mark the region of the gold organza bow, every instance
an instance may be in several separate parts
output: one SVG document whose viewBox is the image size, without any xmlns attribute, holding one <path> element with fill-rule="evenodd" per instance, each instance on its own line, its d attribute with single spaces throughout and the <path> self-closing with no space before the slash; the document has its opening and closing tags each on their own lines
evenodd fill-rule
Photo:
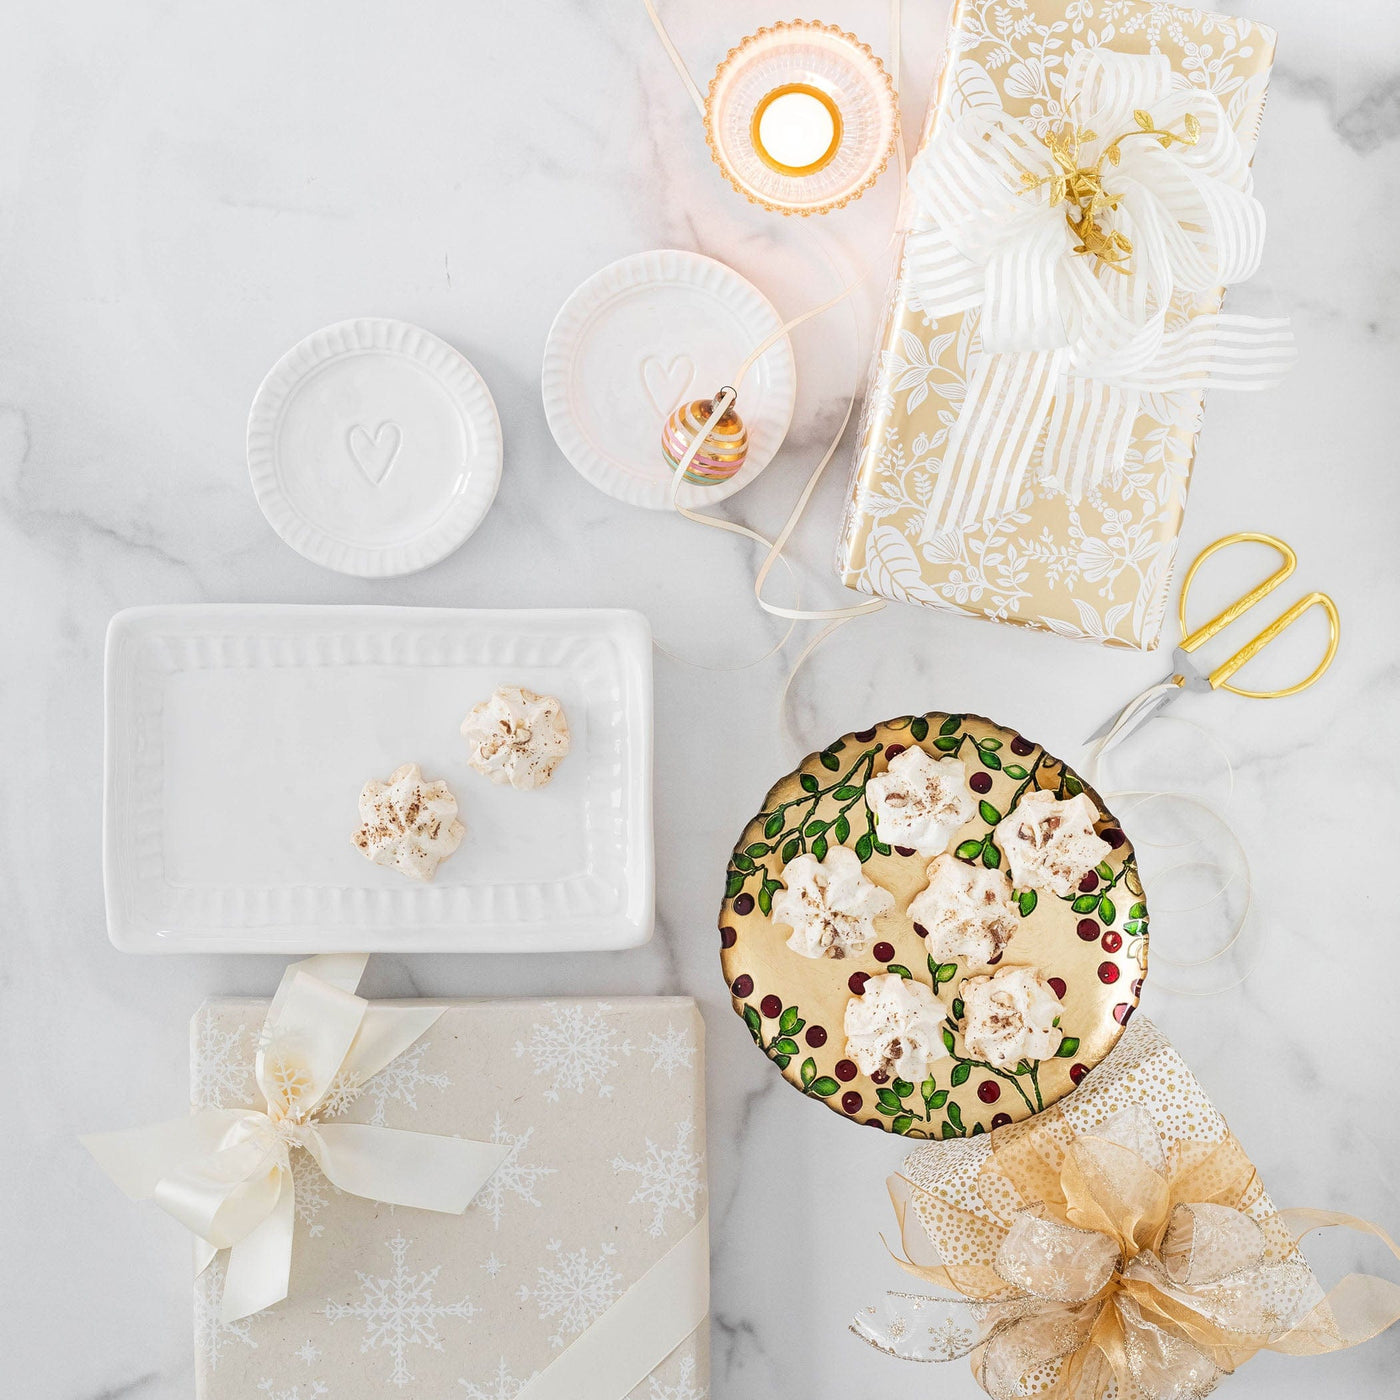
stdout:
<svg viewBox="0 0 1400 1400">
<path fill-rule="evenodd" d="M 332 1185 L 345 1192 L 393 1204 L 460 1215 L 509 1153 L 509 1146 L 349 1122 L 328 1122 L 354 1094 L 409 1047 L 443 1015 L 443 1006 L 367 1002 L 355 994 L 367 956 L 339 954 L 314 957 L 288 967 L 265 1019 L 254 1069 L 263 1107 L 207 1109 L 170 1122 L 80 1139 L 108 1174 L 133 1199 L 150 1199 L 197 1236 L 197 1266 L 205 1269 L 219 1250 L 230 1250 L 221 1308 L 224 1322 L 237 1321 L 287 1297 L 296 1217 L 292 1152 L 308 1152 Z"/>
<path fill-rule="evenodd" d="M 872 1345 L 906 1359 L 927 1361 L 969 1356 L 976 1381 L 995 1400 L 1039 1395 L 1070 1400 L 1116 1394 L 1119 1400 L 1175 1400 L 1206 1395 L 1227 1374 L 1262 1349 L 1313 1355 L 1364 1342 L 1400 1317 L 1400 1288 L 1384 1279 L 1352 1274 L 1325 1297 L 1296 1241 L 1321 1226 L 1342 1225 L 1377 1236 L 1400 1256 L 1385 1232 L 1353 1217 L 1325 1212 L 1273 1210 L 1238 1140 L 1162 1142 L 1147 1111 L 1129 1107 L 1081 1134 L 1057 1108 L 984 1138 L 925 1149 L 940 1163 L 918 1184 L 901 1174 L 890 1179 L 909 1271 L 959 1298 L 888 1294 L 884 1319 L 868 1308 L 851 1329 Z M 966 1165 L 983 1154 L 968 1191 Z"/>
</svg>

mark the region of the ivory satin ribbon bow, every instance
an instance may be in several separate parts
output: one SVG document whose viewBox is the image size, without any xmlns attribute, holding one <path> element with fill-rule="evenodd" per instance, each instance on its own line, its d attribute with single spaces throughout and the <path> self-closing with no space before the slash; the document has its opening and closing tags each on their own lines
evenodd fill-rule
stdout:
<svg viewBox="0 0 1400 1400">
<path fill-rule="evenodd" d="M 1056 1108 L 1022 1125 L 993 1132 L 973 1192 L 982 1206 L 976 1213 L 952 1202 L 969 1199 L 964 1188 L 938 1192 L 900 1176 L 890 1179 L 910 1273 L 959 1295 L 950 1299 L 891 1293 L 883 1322 L 868 1308 L 851 1329 L 872 1345 L 905 1359 L 927 1361 L 970 1357 L 975 1380 L 995 1400 L 1017 1400 L 1032 1395 L 1071 1400 L 1116 1393 L 1118 1400 L 1188 1400 L 1208 1394 L 1224 1376 L 1262 1349 L 1305 1355 L 1343 1349 L 1368 1339 L 1400 1318 L 1400 1286 L 1379 1278 L 1352 1274 L 1326 1296 L 1296 1245 L 1303 1233 L 1338 1224 L 1379 1237 L 1398 1256 L 1400 1251 L 1383 1231 L 1354 1217 L 1326 1212 L 1264 1210 L 1256 1171 L 1233 1134 L 1216 1143 L 1181 1141 L 1164 1146 L 1148 1113 L 1132 1107 L 1079 1135 Z"/>
<path fill-rule="evenodd" d="M 1143 396 L 1205 387 L 1257 389 L 1275 382 L 1295 358 L 1289 323 L 1201 311 L 1225 286 L 1252 276 L 1262 255 L 1266 218 L 1253 190 L 1247 154 L 1217 95 L 1174 74 L 1165 55 L 1079 50 L 1068 61 L 1061 96 L 1062 119 L 1019 120 L 1005 112 L 985 71 L 972 61 L 957 62 L 945 81 L 955 85 L 952 105 L 910 171 L 912 215 L 903 272 L 923 311 L 935 318 L 980 308 L 980 349 L 971 356 L 964 401 L 950 432 L 921 538 L 993 520 L 1017 509 L 1037 449 L 1041 475 L 1078 500 L 1089 487 L 1122 470 Z"/>
<path fill-rule="evenodd" d="M 264 1108 L 207 1109 L 170 1122 L 80 1139 L 107 1173 L 132 1199 L 150 1199 L 198 1236 L 197 1267 L 206 1268 L 219 1250 L 230 1250 L 222 1306 L 223 1320 L 234 1322 L 284 1299 L 288 1292 L 295 1214 L 291 1153 L 306 1150 L 335 1187 L 352 1194 L 397 1205 L 460 1214 L 509 1154 L 509 1146 L 325 1119 L 415 1042 L 441 1016 L 444 1008 L 372 1003 L 354 994 L 368 958 L 364 955 L 327 955 L 288 966 L 265 1019 L 254 1071 Z"/>
</svg>

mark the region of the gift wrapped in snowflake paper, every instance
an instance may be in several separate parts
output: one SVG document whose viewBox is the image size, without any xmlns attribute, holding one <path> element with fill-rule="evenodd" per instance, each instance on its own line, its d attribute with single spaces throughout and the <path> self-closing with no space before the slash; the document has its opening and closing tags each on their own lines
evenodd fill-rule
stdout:
<svg viewBox="0 0 1400 1400">
<path fill-rule="evenodd" d="M 1205 388 L 1258 389 L 1276 381 L 1294 356 L 1288 323 L 1226 315 L 1223 288 L 1252 274 L 1262 251 L 1264 220 L 1249 174 L 1276 40 L 1263 25 L 1147 0 L 956 0 L 947 52 L 920 151 L 911 167 L 901 256 L 873 366 L 836 568 L 848 586 L 867 592 L 1123 647 L 1150 649 L 1157 643 L 1191 471 Z"/>
<path fill-rule="evenodd" d="M 851 1329 L 871 1346 L 903 1359 L 928 1363 L 968 1358 L 976 1382 L 995 1400 L 1040 1396 L 1053 1400 L 1175 1400 L 1206 1395 L 1227 1375 L 1264 1348 L 1293 1355 L 1317 1355 L 1366 1341 L 1400 1317 L 1400 1286 L 1380 1278 L 1351 1274 L 1326 1295 L 1297 1245 L 1302 1235 L 1325 1226 L 1345 1226 L 1378 1237 L 1400 1256 L 1385 1232 L 1351 1216 L 1316 1210 L 1278 1210 L 1266 1192 L 1252 1161 L 1180 1057 L 1156 1028 L 1138 1015 L 1108 1056 L 1071 1095 L 1041 1115 L 977 1137 L 920 1146 L 890 1181 L 907 1271 L 941 1293 L 894 1291 L 856 1316 Z"/>
<path fill-rule="evenodd" d="M 701 1400 L 707 1394 L 703 1027 L 695 1003 L 684 998 L 623 998 L 619 1000 L 384 1002 L 369 1006 L 441 1009 L 429 1030 L 366 1082 L 336 1088 L 318 1107 L 305 1141 L 337 1124 L 375 1125 L 496 1145 L 504 1158 L 461 1215 L 393 1206 L 333 1187 L 310 1150 L 290 1151 L 294 1237 L 286 1298 L 248 1316 L 229 1320 L 221 1302 L 230 1256 L 219 1253 L 195 1280 L 196 1389 L 200 1400 L 336 1400 L 402 1394 L 421 1400 L 567 1400 L 606 1395 L 611 1400 Z M 267 1002 L 215 999 L 192 1021 L 192 1107 L 205 1113 L 259 1106 L 261 1078 L 254 1077 Z M 651 1347 L 636 1382 L 619 1389 L 605 1376 L 617 1353 Z M 665 1339 L 668 1326 L 685 1332 L 678 1346 Z"/>
</svg>

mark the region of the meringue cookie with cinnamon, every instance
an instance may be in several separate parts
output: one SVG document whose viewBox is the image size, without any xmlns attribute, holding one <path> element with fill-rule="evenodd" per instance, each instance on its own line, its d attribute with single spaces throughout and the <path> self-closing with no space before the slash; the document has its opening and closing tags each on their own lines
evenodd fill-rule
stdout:
<svg viewBox="0 0 1400 1400">
<path fill-rule="evenodd" d="M 1099 816 L 1096 805 L 1084 792 L 1062 801 L 1048 790 L 1031 791 L 995 828 L 995 840 L 1009 862 L 1012 879 L 1017 887 L 1042 889 L 1061 897 L 1074 893 L 1081 880 L 1110 854 L 1112 847 L 1095 833 L 1094 825 Z"/>
<path fill-rule="evenodd" d="M 966 784 L 966 769 L 962 760 L 951 757 L 935 760 L 922 748 L 914 745 L 891 759 L 885 772 L 868 780 L 865 793 L 882 842 L 912 849 L 925 856 L 944 852 L 960 828 L 976 814 L 977 806 Z"/>
<path fill-rule="evenodd" d="M 962 1031 L 967 1057 L 982 1060 L 999 1069 L 1011 1069 L 1023 1059 L 1033 1061 L 1054 1057 L 1065 1036 L 1055 1021 L 1063 1014 L 1064 1007 L 1039 968 L 1024 966 L 1003 967 L 990 976 L 976 976 L 963 979 L 958 994 L 963 1004 Z"/>
<path fill-rule="evenodd" d="M 352 837 L 355 844 L 375 865 L 395 868 L 410 878 L 424 882 L 431 881 L 440 862 L 458 848 L 467 828 L 458 820 L 458 803 L 444 781 L 426 782 L 419 765 L 410 763 L 397 768 L 386 782 L 372 780 L 364 786 L 359 801 L 361 825 Z"/>
<path fill-rule="evenodd" d="M 868 978 L 861 994 L 847 1000 L 844 1016 L 846 1055 L 867 1075 L 881 1073 L 917 1083 L 927 1077 L 931 1062 L 949 1055 L 942 1034 L 947 1011 L 928 985 L 892 972 Z"/>
<path fill-rule="evenodd" d="M 945 853 L 935 858 L 928 868 L 929 884 L 909 904 L 909 913 L 931 956 L 939 963 L 959 962 L 984 967 L 998 958 L 1018 928 L 1012 885 L 1005 872 L 967 863 Z"/>
<path fill-rule="evenodd" d="M 833 847 L 820 863 L 811 853 L 798 856 L 781 871 L 784 888 L 773 896 L 771 908 L 773 923 L 789 925 L 793 931 L 787 941 L 788 948 L 805 957 L 842 959 L 863 948 L 875 938 L 874 919 L 892 909 L 895 897 L 865 876 L 859 857 L 846 847 Z"/>
<path fill-rule="evenodd" d="M 541 788 L 550 781 L 559 762 L 569 753 L 571 742 L 568 724 L 561 702 L 553 696 L 542 696 L 520 686 L 505 686 L 470 711 L 460 728 L 468 742 L 470 765 L 498 784 L 508 784 L 521 791 Z"/>
</svg>

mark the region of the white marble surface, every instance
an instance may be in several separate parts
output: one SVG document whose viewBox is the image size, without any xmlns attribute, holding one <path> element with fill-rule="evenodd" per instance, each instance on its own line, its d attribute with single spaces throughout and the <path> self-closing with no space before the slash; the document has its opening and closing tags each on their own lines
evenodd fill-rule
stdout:
<svg viewBox="0 0 1400 1400">
<path fill-rule="evenodd" d="M 891 181 L 828 222 L 796 224 L 750 210 L 717 177 L 690 107 L 634 2 L 249 0 L 240 6 L 64 0 L 9 8 L 0 23 L 0 574 L 3 587 L 0 1032 L 7 1082 L 0 1152 L 0 1388 L 21 1400 L 185 1400 L 192 1390 L 185 1245 L 176 1226 L 119 1198 L 74 1141 L 76 1132 L 165 1116 L 184 1103 L 186 1017 L 207 992 L 269 992 L 279 959 L 123 957 L 106 942 L 99 863 L 102 637 L 109 615 L 128 604 L 208 600 L 642 606 L 658 632 L 712 663 L 756 653 L 775 635 L 744 602 L 745 550 L 725 538 L 615 504 L 580 481 L 554 450 L 538 400 L 538 364 L 551 315 L 577 281 L 620 254 L 655 246 L 694 247 L 734 263 L 791 313 L 826 295 L 834 274 L 881 246 L 893 204 Z M 1396 771 L 1391 740 L 1400 694 L 1396 574 L 1400 168 L 1400 10 L 1380 0 L 1252 0 L 1284 36 L 1256 172 L 1272 225 L 1265 268 L 1248 301 L 1293 307 L 1304 360 L 1285 390 L 1211 403 L 1186 530 L 1186 552 L 1240 527 L 1278 531 L 1299 548 L 1303 584 L 1330 587 L 1347 619 L 1343 651 L 1323 686 L 1269 707 L 1218 696 L 1186 704 L 1226 745 L 1240 770 L 1233 819 L 1253 861 L 1268 942 L 1263 965 L 1241 989 L 1204 1001 L 1146 989 L 1146 1007 L 1185 1053 L 1285 1203 L 1339 1207 L 1399 1228 L 1394 1060 Z M 974 1395 L 965 1368 L 903 1367 L 861 1347 L 844 1329 L 852 1308 L 902 1279 L 879 1244 L 889 1219 L 881 1183 L 901 1144 L 851 1126 L 784 1087 L 731 1014 L 718 970 L 714 917 L 727 845 L 786 761 L 774 715 L 785 659 L 736 673 L 700 671 L 657 657 L 658 937 L 626 956 L 377 959 L 369 989 L 381 995 L 686 991 L 701 999 L 710 1030 L 715 1398 Z M 415 320 L 462 348 L 490 380 L 506 430 L 506 468 L 496 508 L 466 549 L 422 576 L 374 585 L 325 573 L 282 546 L 256 511 L 243 458 L 244 415 L 261 373 L 291 342 L 321 324 L 364 312 Z M 799 681 L 799 727 L 812 741 L 911 707 L 986 711 L 1070 755 L 1101 712 L 1156 676 L 1163 663 L 905 608 L 841 632 Z M 796 334 L 801 392 L 789 446 L 732 511 L 771 528 L 840 411 L 874 313 L 870 298 Z M 1222 1391 L 1236 1396 L 1394 1395 L 1400 1332 L 1336 1359 L 1254 1361 Z M 671 1 L 677 40 L 703 75 L 741 34 L 780 15 L 749 0 Z M 796 544 L 808 598 L 838 598 L 827 568 L 841 482 L 829 481 Z M 947 0 L 908 4 L 906 111 L 921 110 Z M 883 48 L 887 8 L 877 0 L 832 0 L 820 9 Z M 1343 1244 L 1318 1251 L 1329 1267 L 1383 1263 L 1378 1251 Z"/>
</svg>

